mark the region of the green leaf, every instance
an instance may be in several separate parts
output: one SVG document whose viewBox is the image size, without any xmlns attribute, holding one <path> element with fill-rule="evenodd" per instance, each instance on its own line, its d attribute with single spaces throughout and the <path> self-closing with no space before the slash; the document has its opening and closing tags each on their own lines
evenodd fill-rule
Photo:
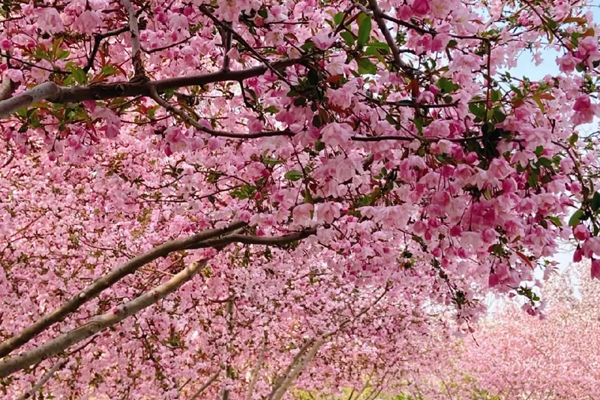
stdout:
<svg viewBox="0 0 600 400">
<path fill-rule="evenodd" d="M 308 72 L 307 76 L 308 80 L 309 83 L 314 86 L 317 86 L 320 80 L 320 78 L 318 74 L 315 70 L 311 69 Z"/>
<path fill-rule="evenodd" d="M 469 105 L 469 111 L 475 116 L 483 120 L 485 115 L 485 108 L 483 104 L 480 104 L 472 103 L 470 104 Z"/>
<path fill-rule="evenodd" d="M 347 44 L 347 45 L 351 46 L 355 43 L 355 39 L 353 35 L 349 32 L 347 31 L 343 31 L 345 32 L 340 33 L 340 35 L 344 40 Z"/>
<path fill-rule="evenodd" d="M 279 110 L 276 106 L 272 105 L 270 105 L 263 110 L 268 113 L 272 113 L 274 114 L 279 112 Z"/>
<path fill-rule="evenodd" d="M 56 58 L 59 59 L 67 59 L 70 54 L 70 52 L 65 50 L 59 50 Z"/>
<path fill-rule="evenodd" d="M 361 48 L 369 41 L 372 26 L 371 22 L 371 18 L 370 16 L 366 16 L 362 21 L 359 26 L 358 37 L 358 47 Z"/>
<path fill-rule="evenodd" d="M 591 203 L 591 207 L 594 212 L 596 212 L 599 208 L 600 210 L 600 192 L 595 192 L 592 199 Z"/>
<path fill-rule="evenodd" d="M 558 227 L 562 227 L 563 225 L 559 218 L 554 216 L 551 216 L 547 217 L 552 223 Z"/>
<path fill-rule="evenodd" d="M 339 12 L 334 16 L 333 21 L 336 27 L 342 23 L 344 16 L 344 12 Z"/>
<path fill-rule="evenodd" d="M 501 123 L 505 121 L 506 117 L 506 116 L 502 111 L 502 110 L 498 108 L 494 108 L 493 111 L 494 118 L 496 122 Z"/>
<path fill-rule="evenodd" d="M 371 55 L 388 54 L 390 53 L 390 49 L 388 44 L 380 42 L 374 42 L 368 44 L 366 49 L 365 52 L 366 55 Z"/>
<path fill-rule="evenodd" d="M 543 166 L 549 168 L 551 168 L 553 164 L 552 160 L 549 159 L 545 157 L 542 157 L 538 159 L 538 163 Z"/>
<path fill-rule="evenodd" d="M 376 66 L 367 58 L 361 58 L 357 60 L 358 67 L 358 72 L 361 74 L 376 74 L 377 70 Z"/>
<path fill-rule="evenodd" d="M 579 140 L 579 136 L 576 134 L 574 134 L 569 137 L 569 144 L 572 146 L 574 146 L 577 142 Z"/>
<path fill-rule="evenodd" d="M 539 181 L 539 177 L 537 171 L 533 171 L 529 173 L 527 178 L 528 184 L 530 188 L 534 188 L 537 187 Z"/>
<path fill-rule="evenodd" d="M 446 94 L 451 93 L 459 87 L 450 80 L 447 78 L 443 77 L 438 80 L 437 85 L 440 89 L 442 92 Z"/>
<path fill-rule="evenodd" d="M 302 172 L 297 170 L 292 170 L 285 173 L 284 178 L 292 181 L 296 181 L 302 178 L 303 176 Z"/>
<path fill-rule="evenodd" d="M 520 89 L 515 86 L 511 85 L 510 87 L 512 91 L 518 95 L 518 98 L 524 98 L 523 93 Z"/>
<path fill-rule="evenodd" d="M 116 74 L 119 72 L 114 66 L 110 65 L 106 65 L 102 67 L 101 72 L 102 74 L 107 76 Z"/>
<path fill-rule="evenodd" d="M 583 210 L 577 210 L 572 216 L 569 221 L 568 224 L 569 226 L 573 227 L 578 225 L 580 221 L 584 214 Z"/>
<path fill-rule="evenodd" d="M 84 84 L 87 78 L 87 76 L 83 69 L 77 67 L 72 70 L 72 75 L 76 82 L 80 84 Z"/>
<path fill-rule="evenodd" d="M 535 152 L 536 156 L 540 157 L 544 150 L 543 146 L 537 146 L 535 150 Z"/>
</svg>

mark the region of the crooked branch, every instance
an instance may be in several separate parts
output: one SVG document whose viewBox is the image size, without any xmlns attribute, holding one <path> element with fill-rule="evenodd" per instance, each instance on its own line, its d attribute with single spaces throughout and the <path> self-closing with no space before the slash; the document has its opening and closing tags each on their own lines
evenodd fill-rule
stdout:
<svg viewBox="0 0 600 400">
<path fill-rule="evenodd" d="M 153 86 L 150 92 L 150 97 L 158 104 L 172 113 L 177 115 L 185 122 L 199 130 L 214 136 L 221 137 L 244 139 L 279 136 L 294 136 L 293 132 L 289 130 L 279 131 L 266 131 L 254 133 L 237 133 L 214 130 L 203 125 L 196 120 L 190 115 L 180 109 L 175 107 L 161 97 Z"/>
<path fill-rule="evenodd" d="M 0 102 L 0 118 L 4 118 L 21 109 L 29 106 L 36 101 L 47 100 L 51 102 L 64 104 L 92 100 L 104 100 L 122 97 L 149 96 L 151 87 L 155 88 L 159 93 L 167 90 L 190 86 L 200 86 L 218 82 L 234 81 L 239 82 L 249 78 L 265 74 L 269 68 L 264 65 L 235 71 L 221 71 L 212 73 L 172 78 L 149 82 L 122 82 L 99 84 L 92 84 L 84 86 L 65 87 L 59 86 L 53 82 L 45 82 L 27 91 Z M 281 69 L 305 62 L 305 58 L 296 58 L 270 63 L 271 67 Z"/>
<path fill-rule="evenodd" d="M 235 222 L 225 228 L 221 229 L 208 230 L 186 238 L 166 242 L 148 252 L 134 258 L 103 276 L 74 296 L 61 306 L 26 328 L 16 335 L 0 344 L 0 357 L 4 357 L 56 323 L 61 321 L 68 315 L 74 312 L 85 303 L 99 295 L 103 291 L 112 286 L 126 276 L 132 274 L 140 268 L 152 262 L 173 252 L 183 250 L 196 243 L 229 233 L 246 225 L 244 222 Z"/>
</svg>

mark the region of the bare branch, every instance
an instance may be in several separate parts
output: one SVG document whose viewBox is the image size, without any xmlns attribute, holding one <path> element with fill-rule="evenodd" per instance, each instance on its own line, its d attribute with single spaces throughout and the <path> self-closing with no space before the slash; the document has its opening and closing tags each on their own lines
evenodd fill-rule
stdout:
<svg viewBox="0 0 600 400">
<path fill-rule="evenodd" d="M 60 353 L 67 348 L 88 338 L 116 324 L 150 306 L 174 292 L 191 279 L 207 264 L 208 258 L 200 262 L 191 264 L 165 283 L 120 306 L 116 312 L 109 312 L 95 317 L 85 324 L 61 335 L 45 344 L 17 356 L 6 359 L 0 362 L 0 379 Z"/>
<path fill-rule="evenodd" d="M 99 48 L 102 41 L 103 40 L 109 37 L 116 36 L 129 30 L 129 26 L 123 27 L 115 30 L 100 34 L 94 36 L 94 44 L 89 57 L 86 65 L 82 70 L 87 73 L 89 70 L 94 68 L 94 61 Z"/>
<path fill-rule="evenodd" d="M 373 16 L 388 45 L 389 46 L 393 56 L 395 64 L 402 70 L 410 70 L 413 68 L 401 60 L 399 50 L 397 45 L 395 41 L 387 27 L 385 22 L 383 18 L 383 14 L 382 10 L 378 6 L 377 0 L 368 0 L 369 5 L 373 12 Z"/>
<path fill-rule="evenodd" d="M 221 370 L 220 370 L 215 373 L 215 374 L 211 376 L 209 380 L 202 385 L 188 400 L 194 400 L 204 392 L 219 376 L 221 372 Z"/>
<path fill-rule="evenodd" d="M 184 238 L 166 242 L 145 253 L 134 258 L 103 276 L 74 296 L 61 306 L 26 328 L 18 334 L 0 344 L 0 357 L 4 357 L 56 323 L 75 311 L 81 306 L 126 276 L 133 273 L 143 266 L 159 258 L 164 257 L 173 252 L 183 250 L 196 243 L 228 233 L 247 225 L 242 222 L 235 222 L 225 228 L 209 230 Z"/>
<path fill-rule="evenodd" d="M 161 97 L 153 86 L 150 90 L 150 97 L 158 104 L 172 113 L 177 115 L 185 122 L 199 130 L 217 137 L 223 137 L 243 139 L 278 136 L 294 136 L 293 132 L 288 130 L 280 131 L 265 131 L 261 132 L 244 134 L 245 133 L 236 133 L 213 130 L 201 124 L 188 114 L 182 110 L 175 107 Z"/>
<path fill-rule="evenodd" d="M 60 94 L 61 88 L 53 82 L 47 82 L 37 86 L 18 95 L 0 102 L 0 118 L 3 118 L 22 108 L 27 107 L 38 101 L 52 98 Z"/>
<path fill-rule="evenodd" d="M 262 347 L 257 361 L 252 372 L 252 376 L 246 393 L 245 400 L 251 400 L 256 382 L 257 382 L 260 375 L 260 371 L 262 367 L 267 346 L 267 339 L 266 334 L 262 343 Z"/>
<path fill-rule="evenodd" d="M 19 397 L 15 400 L 24 400 L 34 396 L 52 377 L 55 373 L 66 365 L 67 360 L 65 359 L 53 365 L 51 369 L 49 369 L 33 387 L 29 390 L 24 393 Z"/>
<path fill-rule="evenodd" d="M 145 71 L 142 63 L 141 56 L 141 48 L 137 15 L 133 7 L 133 6 L 129 0 L 121 0 L 121 2 L 127 11 L 129 16 L 129 29 L 131 36 L 132 58 L 132 62 L 134 67 L 135 75 L 134 77 L 145 77 Z"/>
<path fill-rule="evenodd" d="M 325 343 L 326 337 L 321 337 L 318 339 L 312 339 L 306 344 L 308 345 L 305 352 L 299 357 L 295 358 L 288 368 L 287 372 L 275 387 L 269 396 L 269 400 L 280 400 L 285 394 L 294 381 L 306 367 L 314 357 L 320 348 Z"/>
<path fill-rule="evenodd" d="M 293 85 L 288 81 L 286 77 L 281 74 L 268 60 L 259 53 L 238 33 L 228 24 L 221 21 L 212 14 L 205 5 L 201 5 L 199 8 L 201 12 L 213 21 L 213 23 L 220 27 L 223 30 L 228 32 L 233 35 L 238 42 L 244 46 L 247 50 L 253 54 L 268 68 L 291 88 Z"/>
<path fill-rule="evenodd" d="M 0 362 L 0 379 L 13 373 L 57 354 L 69 347 L 115 324 L 147 307 L 176 290 L 195 275 L 198 269 L 192 265 L 176 275 L 164 284 L 144 294 L 120 307 L 117 313 L 107 313 L 94 318 L 84 325 L 64 334 L 53 340 L 32 350 Z M 227 235 L 222 239 L 206 240 L 207 231 L 191 237 L 168 242 L 143 255 L 133 258 L 140 263 L 139 258 L 156 256 L 159 247 L 164 253 L 166 244 L 178 250 L 213 247 L 220 250 L 229 244 L 237 242 L 247 244 L 270 245 L 285 245 L 317 233 L 315 228 L 278 237 L 255 237 L 236 234 Z M 66 305 L 72 302 L 76 302 L 79 296 L 75 296 L 59 309 L 43 319 L 53 316 L 60 311 L 66 309 Z M 47 329 L 39 321 L 24 331 L 33 331 L 32 327 L 41 325 L 42 330 Z M 97 294 L 104 289 L 100 283 Z M 106 275 L 94 284 L 106 280 Z M 118 269 L 110 274 L 123 273 Z M 237 228 L 244 225 L 243 221 L 239 222 Z M 61 319 L 71 312 L 67 311 Z M 234 224 L 225 229 L 231 229 Z M 23 332 L 17 336 L 23 337 Z M 199 236 L 203 240 L 196 240 Z M 82 292 L 85 296 L 86 290 Z"/>
</svg>

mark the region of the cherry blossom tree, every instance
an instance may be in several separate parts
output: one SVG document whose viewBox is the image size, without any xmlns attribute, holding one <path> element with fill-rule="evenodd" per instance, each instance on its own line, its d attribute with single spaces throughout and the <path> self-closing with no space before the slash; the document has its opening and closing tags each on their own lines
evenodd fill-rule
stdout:
<svg viewBox="0 0 600 400">
<path fill-rule="evenodd" d="M 411 389 L 412 394 L 419 394 L 429 399 L 459 398 L 506 399 L 512 398 L 545 399 L 591 399 L 596 398 L 600 375 L 598 371 L 600 363 L 598 322 L 600 318 L 597 307 L 600 290 L 598 282 L 591 279 L 581 266 L 571 266 L 567 272 L 550 280 L 543 292 L 550 299 L 544 318 L 531 318 L 515 309 L 515 303 L 509 303 L 497 310 L 475 334 L 464 338 L 448 348 L 455 351 L 446 353 L 448 362 L 441 365 L 427 376 L 418 376 Z"/>
<path fill-rule="evenodd" d="M 596 100 L 599 58 L 597 29 L 585 0 L 532 0 L 469 2 L 458 0 L 331 1 L 303 0 L 267 1 L 10 0 L 2 2 L 0 38 L 2 84 L 0 91 L 0 390 L 5 397 L 164 399 L 232 398 L 278 400 L 299 390 L 357 395 L 368 385 L 380 391 L 436 366 L 442 353 L 432 344 L 457 332 L 471 332 L 485 309 L 482 299 L 490 292 L 522 296 L 531 315 L 542 311 L 533 272 L 538 269 L 548 276 L 560 241 L 571 237 L 579 244 L 575 257 L 591 259 L 591 276 L 600 279 L 599 192 L 595 191 L 597 138 L 579 136 L 579 125 L 592 122 L 599 110 Z M 543 48 L 558 50 L 561 74 L 534 81 L 506 73 L 525 52 L 539 62 Z"/>
</svg>

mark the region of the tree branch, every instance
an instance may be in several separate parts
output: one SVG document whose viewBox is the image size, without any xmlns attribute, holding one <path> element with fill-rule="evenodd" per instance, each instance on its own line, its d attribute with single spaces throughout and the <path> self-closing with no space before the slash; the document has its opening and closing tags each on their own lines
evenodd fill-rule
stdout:
<svg viewBox="0 0 600 400">
<path fill-rule="evenodd" d="M 215 373 L 215 374 L 211 376 L 209 380 L 202 385 L 188 400 L 195 400 L 201 394 L 217 379 L 221 372 L 221 370 L 220 370 Z"/>
<path fill-rule="evenodd" d="M 3 75 L 2 81 L 0 84 L 0 101 L 10 98 L 11 94 L 12 94 L 13 86 L 12 82 L 6 73 L 4 74 Z"/>
<path fill-rule="evenodd" d="M 117 313 L 108 313 L 95 317 L 84 325 L 64 334 L 53 340 L 30 351 L 0 362 L 0 379 L 13 373 L 57 354 L 69 347 L 115 324 L 149 306 L 177 289 L 197 273 L 197 266 L 191 265 L 162 285 L 121 306 Z M 158 248 L 163 250 L 160 254 L 168 254 L 164 248 L 179 250 L 214 247 L 220 250 L 229 244 L 236 242 L 248 244 L 269 245 L 285 245 L 317 233 L 315 228 L 277 237 L 255 237 L 236 234 L 227 235 L 223 239 L 205 240 L 209 232 L 213 232 L 212 237 L 216 236 L 213 231 L 205 232 L 186 238 L 168 242 L 141 256 L 135 258 L 124 266 L 107 275 L 112 277 L 123 272 L 124 267 L 128 265 L 130 269 L 134 260 L 138 260 L 136 265 L 143 266 L 139 259 L 144 258 L 153 260 L 160 257 Z M 78 301 L 84 301 L 87 288 L 78 295 L 72 298 L 59 309 L 31 326 L 24 330 L 35 332 L 28 337 L 30 338 L 36 335 L 34 327 L 43 330 L 54 322 L 42 322 L 53 317 L 55 320 L 60 320 L 71 312 L 66 306 L 75 303 L 73 310 L 78 308 Z M 98 293 L 104 289 L 103 285 L 106 275 L 89 287 L 95 287 Z M 224 229 L 232 230 L 242 227 L 245 223 L 237 222 Z M 57 314 L 63 316 L 59 319 L 55 318 Z M 24 336 L 22 331 L 19 337 Z M 84 298 L 80 299 L 82 293 Z"/>
<path fill-rule="evenodd" d="M 207 264 L 208 258 L 200 262 L 191 264 L 168 281 L 148 292 L 120 306 L 116 312 L 109 312 L 95 317 L 85 324 L 61 335 L 45 344 L 17 356 L 0 361 L 0 378 L 4 378 L 14 373 L 58 354 L 69 347 L 86 339 L 116 324 L 150 306 L 174 292 L 191 279 Z"/>
<path fill-rule="evenodd" d="M 60 94 L 61 88 L 53 82 L 47 82 L 37 86 L 18 95 L 0 102 L 0 118 L 7 116 L 18 110 L 29 106 L 35 102 L 54 97 Z"/>
<path fill-rule="evenodd" d="M 126 276 L 133 273 L 141 267 L 159 258 L 164 257 L 173 252 L 187 249 L 190 245 L 231 232 L 246 225 L 244 222 L 235 222 L 225 228 L 209 230 L 184 238 L 166 242 L 145 253 L 134 258 L 103 276 L 74 296 L 61 306 L 26 328 L 16 335 L 0 344 L 0 357 L 4 357 L 56 323 L 61 321 L 68 315 L 76 311 L 79 307 L 97 296 L 103 291 L 113 285 Z"/>
<path fill-rule="evenodd" d="M 87 73 L 89 70 L 94 68 L 94 61 L 102 40 L 109 37 L 116 36 L 129 30 L 129 26 L 111 31 L 102 34 L 94 35 L 94 44 L 87 63 L 83 68 L 83 71 Z"/>
<path fill-rule="evenodd" d="M 262 343 L 262 347 L 257 361 L 252 372 L 251 380 L 246 393 L 245 400 L 252 400 L 252 397 L 255 385 L 258 379 L 260 371 L 262 367 L 267 346 L 267 339 L 266 333 Z"/>
<path fill-rule="evenodd" d="M 191 116 L 182 110 L 175 107 L 161 97 L 153 86 L 150 91 L 150 97 L 158 104 L 174 114 L 178 115 L 183 120 L 197 129 L 213 136 L 244 139 L 279 136 L 294 136 L 293 132 L 288 130 L 280 131 L 266 131 L 254 133 L 236 133 L 213 130 L 201 124 Z"/>
<path fill-rule="evenodd" d="M 49 369 L 33 387 L 29 390 L 24 393 L 19 397 L 15 400 L 25 400 L 33 396 L 44 386 L 46 382 L 50 380 L 55 373 L 66 365 L 67 360 L 65 359 L 53 365 L 51 369 Z"/>
<path fill-rule="evenodd" d="M 287 372 L 275 387 L 269 396 L 269 400 L 280 400 L 285 394 L 294 381 L 306 367 L 314 357 L 320 348 L 325 343 L 326 337 L 322 337 L 318 339 L 312 339 L 305 345 L 306 351 L 299 353 L 301 356 L 294 359 L 294 361 L 290 365 Z"/>
<path fill-rule="evenodd" d="M 277 246 L 285 245 L 308 237 L 317 233 L 315 228 L 311 228 L 305 230 L 282 236 L 276 237 L 261 237 L 238 234 L 232 234 L 216 239 L 207 240 L 190 245 L 187 249 L 196 249 L 214 247 L 218 248 L 224 246 L 235 243 Z"/>
<path fill-rule="evenodd" d="M 378 26 L 391 50 L 393 57 L 394 61 L 398 67 L 404 70 L 412 70 L 412 67 L 407 64 L 401 60 L 399 50 L 397 45 L 395 41 L 387 27 L 385 22 L 383 18 L 382 18 L 384 14 L 378 5 L 377 0 L 368 0 L 369 5 L 373 12 L 373 17 L 378 25 Z"/>
<path fill-rule="evenodd" d="M 14 97 L 0 102 L 0 118 L 4 118 L 22 108 L 31 105 L 34 101 L 46 100 L 56 103 L 73 103 L 90 100 L 103 100 L 122 97 L 149 96 L 151 87 L 155 87 L 159 93 L 169 89 L 174 89 L 187 86 L 200 86 L 218 82 L 233 81 L 242 81 L 249 78 L 262 75 L 268 70 L 268 66 L 259 66 L 243 70 L 233 71 L 222 71 L 206 74 L 172 78 L 150 82 L 120 82 L 88 85 L 84 86 L 64 87 L 59 86 L 52 82 L 46 82 Z M 283 68 L 302 63 L 306 60 L 302 58 L 289 59 L 271 63 L 272 68 Z"/>
<path fill-rule="evenodd" d="M 121 2 L 127 11 L 129 18 L 129 29 L 131 36 L 132 57 L 132 61 L 134 68 L 135 73 L 134 78 L 146 77 L 145 70 L 141 58 L 141 48 L 137 15 L 133 7 L 133 6 L 129 0 L 121 0 Z"/>
</svg>

